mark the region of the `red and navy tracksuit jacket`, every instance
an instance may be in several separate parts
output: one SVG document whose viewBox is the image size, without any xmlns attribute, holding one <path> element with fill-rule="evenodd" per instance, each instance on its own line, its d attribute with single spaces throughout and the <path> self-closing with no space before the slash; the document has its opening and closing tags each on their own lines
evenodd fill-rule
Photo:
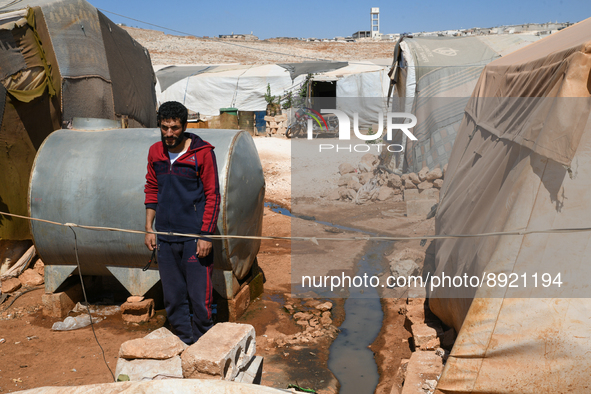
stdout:
<svg viewBox="0 0 591 394">
<path fill-rule="evenodd" d="M 185 133 L 186 137 L 191 139 L 190 148 L 171 165 L 167 149 L 161 141 L 152 145 L 149 150 L 145 190 L 145 207 L 156 210 L 155 230 L 159 232 L 171 232 L 210 235 L 215 232 L 219 211 L 220 199 L 218 173 L 213 146 L 195 134 Z M 169 235 L 158 235 L 159 240 L 170 242 L 184 242 L 191 239 L 186 237 Z"/>
</svg>

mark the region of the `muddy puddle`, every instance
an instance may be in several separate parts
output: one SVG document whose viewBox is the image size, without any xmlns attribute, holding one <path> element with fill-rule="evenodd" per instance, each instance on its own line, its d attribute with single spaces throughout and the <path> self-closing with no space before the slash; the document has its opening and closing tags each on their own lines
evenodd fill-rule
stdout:
<svg viewBox="0 0 591 394">
<path fill-rule="evenodd" d="M 340 383 L 340 394 L 354 393 L 359 394 L 370 394 L 374 392 L 379 380 L 378 368 L 374 358 L 374 354 L 369 348 L 379 334 L 383 319 L 383 313 L 377 288 L 349 288 L 349 296 L 344 304 L 345 319 L 339 328 L 341 332 L 331 345 L 329 352 L 328 366 Z M 382 259 L 385 252 L 391 246 L 391 242 L 371 242 L 357 265 L 358 274 L 377 275 L 383 270 Z M 375 235 L 369 232 L 332 223 L 318 220 L 312 216 L 300 215 L 275 204 L 268 203 L 264 204 L 273 211 L 287 216 L 310 220 L 339 231 L 350 231 L 364 234 Z"/>
</svg>

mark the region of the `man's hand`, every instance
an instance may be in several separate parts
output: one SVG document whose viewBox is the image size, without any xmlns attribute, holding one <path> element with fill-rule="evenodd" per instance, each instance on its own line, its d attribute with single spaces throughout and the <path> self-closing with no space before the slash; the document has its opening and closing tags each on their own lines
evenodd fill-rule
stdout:
<svg viewBox="0 0 591 394">
<path fill-rule="evenodd" d="M 145 237 L 145 244 L 151 252 L 154 248 L 156 248 L 156 235 L 154 234 L 146 234 Z"/>
<path fill-rule="evenodd" d="M 198 239 L 197 243 L 196 252 L 198 258 L 203 258 L 209 255 L 211 251 L 212 247 L 212 243 L 208 241 L 202 239 Z"/>
</svg>

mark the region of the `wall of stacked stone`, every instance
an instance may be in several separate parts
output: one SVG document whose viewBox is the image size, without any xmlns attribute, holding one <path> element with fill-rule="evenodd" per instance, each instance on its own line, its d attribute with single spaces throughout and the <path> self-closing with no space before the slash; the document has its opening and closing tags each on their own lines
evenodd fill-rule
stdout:
<svg viewBox="0 0 591 394">
<path fill-rule="evenodd" d="M 369 153 L 363 156 L 356 167 L 348 163 L 344 163 L 339 166 L 339 172 L 340 176 L 337 182 L 337 188 L 327 194 L 326 198 L 330 200 L 348 200 L 360 203 L 371 201 L 381 201 L 392 200 L 397 203 L 411 199 L 415 200 L 423 194 L 430 199 L 439 200 L 439 191 L 442 187 L 447 164 L 442 169 L 438 167 L 431 169 L 425 167 L 418 172 L 400 175 L 388 173 L 378 168 L 379 160 L 378 156 Z"/>
<path fill-rule="evenodd" d="M 286 113 L 281 115 L 271 116 L 265 116 L 264 119 L 266 123 L 266 136 L 285 136 L 287 128 L 287 122 L 288 118 Z"/>
</svg>

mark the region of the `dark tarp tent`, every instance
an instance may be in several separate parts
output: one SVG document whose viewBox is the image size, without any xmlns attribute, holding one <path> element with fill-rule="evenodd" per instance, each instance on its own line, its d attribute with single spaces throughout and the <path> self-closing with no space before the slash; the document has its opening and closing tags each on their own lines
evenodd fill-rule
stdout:
<svg viewBox="0 0 591 394">
<path fill-rule="evenodd" d="M 36 152 L 47 135 L 75 117 L 127 120 L 130 127 L 155 127 L 156 98 L 154 89 L 155 78 L 148 52 L 124 31 L 84 0 L 30 0 L 17 2 L 0 0 L 0 152 L 0 210 L 26 216 L 29 175 Z M 29 239 L 30 235 L 27 221 L 0 215 L 0 239 Z"/>
</svg>

